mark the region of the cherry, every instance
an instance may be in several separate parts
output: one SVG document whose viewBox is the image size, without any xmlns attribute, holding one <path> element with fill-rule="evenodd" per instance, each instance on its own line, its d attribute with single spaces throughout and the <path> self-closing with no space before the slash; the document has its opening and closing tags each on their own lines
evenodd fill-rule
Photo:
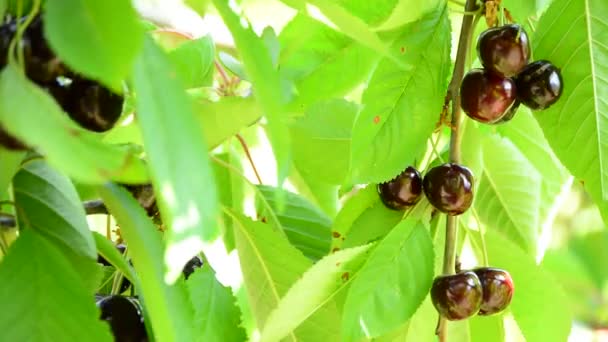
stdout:
<svg viewBox="0 0 608 342">
<path fill-rule="evenodd" d="M 9 133 L 0 125 L 0 145 L 9 150 L 17 151 L 21 151 L 29 149 L 28 148 L 25 144 Z"/>
<path fill-rule="evenodd" d="M 514 104 L 516 97 L 516 86 L 514 81 L 510 78 L 506 78 L 486 70 L 480 69 L 471 69 L 464 77 L 460 89 L 461 105 L 464 112 L 471 118 L 483 123 L 493 123 L 500 120 Z"/>
<path fill-rule="evenodd" d="M 498 313 L 504 310 L 511 302 L 514 290 L 514 286 L 512 278 L 508 272 L 502 269 L 485 267 L 472 270 L 479 277 L 483 291 L 483 299 L 479 313 L 481 315 L 490 315 Z"/>
<path fill-rule="evenodd" d="M 135 299 L 117 295 L 106 297 L 98 301 L 97 304 L 101 311 L 100 319 L 106 321 L 110 324 L 112 332 L 116 341 L 123 342 L 134 342 L 147 341 L 147 332 L 146 332 L 141 311 Z"/>
<path fill-rule="evenodd" d="M 563 90 L 563 80 L 559 69 L 547 60 L 539 60 L 526 66 L 521 73 L 517 76 L 516 81 L 518 92 L 518 99 L 526 106 L 534 110 L 540 110 L 548 108 L 560 98 Z"/>
<path fill-rule="evenodd" d="M 423 189 L 426 196 L 430 203 L 438 210 L 449 215 L 459 215 L 466 211 L 470 206 L 473 200 L 474 184 L 474 177 L 471 171 L 467 167 L 452 163 L 447 163 L 431 168 L 425 175 L 423 181 Z"/>
<path fill-rule="evenodd" d="M 122 184 L 132 195 L 146 211 L 149 217 L 156 217 L 159 213 L 158 207 L 157 205 L 153 187 L 150 183 L 145 184 L 135 184 L 137 185 Z"/>
<path fill-rule="evenodd" d="M 474 272 L 468 271 L 450 275 L 444 275 L 436 277 L 433 282 L 431 290 L 431 297 L 433 305 L 440 314 L 442 316 L 449 320 L 462 320 L 477 314 L 481 306 L 483 293 L 481 284 L 479 279 Z"/>
<path fill-rule="evenodd" d="M 184 267 L 182 272 L 184 275 L 185 279 L 188 279 L 191 274 L 197 269 L 202 267 L 203 266 L 203 262 L 201 258 L 198 256 L 196 256 L 189 260 Z"/>
<path fill-rule="evenodd" d="M 112 128 L 121 115 L 123 103 L 123 97 L 102 86 L 94 81 L 74 76 L 71 80 L 64 83 L 55 82 L 49 88 L 50 93 L 54 96 L 65 112 L 77 123 L 84 128 L 96 132 L 104 132 Z"/>
<path fill-rule="evenodd" d="M 499 120 L 493 123 L 494 124 L 500 124 L 505 123 L 509 121 L 514 117 L 518 110 L 521 103 L 517 98 L 515 102 L 512 106 L 503 117 Z"/>
<path fill-rule="evenodd" d="M 378 184 L 378 192 L 384 205 L 391 209 L 397 210 L 401 210 L 413 205 L 419 201 L 422 190 L 422 178 L 419 172 L 414 167 L 409 166 L 399 175 L 389 182 Z"/>
<path fill-rule="evenodd" d="M 477 45 L 477 49 L 479 57 L 484 68 L 500 75 L 508 77 L 515 76 L 527 65 L 530 58 L 530 49 L 528 36 L 523 27 L 517 24 L 509 24 L 501 27 L 491 28 L 483 32 L 479 37 Z"/>
</svg>

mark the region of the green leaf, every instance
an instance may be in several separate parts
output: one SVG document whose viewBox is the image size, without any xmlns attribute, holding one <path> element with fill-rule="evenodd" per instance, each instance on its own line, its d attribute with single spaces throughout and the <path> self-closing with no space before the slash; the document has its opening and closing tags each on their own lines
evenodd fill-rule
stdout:
<svg viewBox="0 0 608 342">
<path fill-rule="evenodd" d="M 272 225 L 254 221 L 237 213 L 229 212 L 235 221 L 235 228 L 236 243 L 246 288 L 253 313 L 259 327 L 264 327 L 269 314 L 278 306 L 280 300 L 310 266 L 310 261 L 288 242 L 279 230 Z M 314 341 L 335 341 L 339 333 L 339 327 L 328 323 L 335 322 L 335 307 L 323 307 L 309 318 L 285 338 L 289 341 L 309 340 Z"/>
<path fill-rule="evenodd" d="M 349 159 L 351 140 L 351 130 L 358 108 L 356 104 L 339 99 L 320 101 L 310 106 L 303 117 L 298 119 L 290 126 L 291 138 L 293 142 L 293 155 L 295 166 L 303 176 L 329 184 L 341 185 L 347 174 L 349 167 Z"/>
<path fill-rule="evenodd" d="M 173 70 L 167 57 L 155 44 L 151 39 L 146 39 L 142 55 L 137 59 L 134 69 L 134 86 L 137 93 L 137 113 L 147 155 L 150 162 L 153 184 L 158 194 L 157 198 L 163 221 L 170 228 L 165 233 L 167 247 L 165 261 L 168 266 L 166 280 L 174 282 L 181 273 L 183 266 L 208 243 L 214 241 L 221 233 L 216 221 L 218 213 L 217 194 L 212 171 L 207 155 L 207 148 L 202 131 L 199 129 L 192 105 L 181 84 L 173 75 Z"/>
<path fill-rule="evenodd" d="M 236 211 L 240 212 L 244 211 L 245 192 L 243 180 L 225 168 L 215 163 L 212 164 L 218 188 L 220 202 L 223 206 L 231 208 Z M 224 230 L 222 234 L 226 248 L 228 252 L 233 250 L 235 246 L 233 225 L 232 218 L 223 212 L 223 224 Z M 218 159 L 242 172 L 242 167 L 239 155 L 233 149 L 227 152 L 214 155 Z"/>
<path fill-rule="evenodd" d="M 7 313 L 0 322 L 0 340 L 5 341 L 112 341 L 109 326 L 98 319 L 99 312 L 96 308 L 93 296 L 86 290 L 82 280 L 72 267 L 66 256 L 53 244 L 35 230 L 25 228 L 0 264 L 0 279 L 2 279 L 2 287 L 0 291 L 0 300 L 3 309 Z"/>
<path fill-rule="evenodd" d="M 331 2 L 339 3 L 350 12 L 363 20 L 371 26 L 375 26 L 386 20 L 390 15 L 399 2 L 398 0 L 381 0 L 372 2 L 363 0 L 332 0 Z"/>
<path fill-rule="evenodd" d="M 403 216 L 403 212 L 389 209 L 379 200 L 379 195 L 373 205 L 361 213 L 353 223 L 349 231 L 344 237 L 343 247 L 349 247 L 358 246 L 374 240 L 383 237 L 388 233 L 399 223 Z"/>
<path fill-rule="evenodd" d="M 194 328 L 196 331 L 197 341 L 215 341 L 238 342 L 246 340 L 245 330 L 239 326 L 240 322 L 240 313 L 235 304 L 235 299 L 231 292 L 230 288 L 222 286 L 216 279 L 212 269 L 206 265 L 204 267 L 194 272 L 188 279 L 186 283 L 188 287 L 191 299 L 194 309 Z"/>
<path fill-rule="evenodd" d="M 50 165 L 66 173 L 71 177 L 84 183 L 101 183 L 111 179 L 126 183 L 146 183 L 148 177 L 146 168 L 142 161 L 126 148 L 108 145 L 101 142 L 98 134 L 92 133 L 79 127 L 66 115 L 62 111 L 55 101 L 44 91 L 29 81 L 17 67 L 11 64 L 5 67 L 0 75 L 0 122 L 9 132 L 30 145 L 35 147 L 44 154 Z M 78 156 L 78 162 L 74 162 L 74 156 Z"/>
<path fill-rule="evenodd" d="M 352 133 L 351 166 L 351 181 L 355 183 L 382 182 L 392 178 L 416 160 L 420 160 L 426 147 L 426 141 L 435 127 L 434 118 L 438 118 L 446 91 L 448 74 L 450 69 L 450 28 L 447 13 L 447 6 L 444 4 L 418 21 L 407 25 L 399 38 L 393 43 L 392 48 L 395 52 L 401 52 L 399 60 L 408 67 L 402 68 L 390 60 L 381 61 L 363 95 L 362 103 L 364 107 L 356 119 Z M 402 133 L 407 129 L 407 134 Z"/>
<path fill-rule="evenodd" d="M 62 60 L 76 71 L 98 80 L 115 89 L 120 89 L 120 82 L 129 74 L 132 65 L 142 45 L 143 30 L 138 21 L 135 12 L 130 3 L 120 0 L 97 1 L 75 0 L 48 1 L 45 6 L 45 13 L 44 22 L 45 36 L 53 49 Z"/>
<path fill-rule="evenodd" d="M 95 260 L 97 256 L 95 243 L 87 222 L 86 215 L 75 188 L 69 179 L 50 167 L 41 158 L 26 163 L 15 176 L 13 183 L 13 188 L 15 199 L 15 204 L 18 209 L 19 219 L 27 226 L 37 231 L 48 239 L 60 244 L 66 249 L 70 249 L 83 257 Z"/>
<path fill-rule="evenodd" d="M 209 85 L 209 75 L 213 75 L 213 63 L 215 52 L 213 41 L 209 35 L 198 39 L 185 42 L 169 53 L 169 57 L 173 64 L 178 75 L 186 88 L 192 88 Z"/>
<path fill-rule="evenodd" d="M 278 205 L 276 202 L 276 192 L 281 191 L 274 187 L 260 185 L 258 187 L 271 208 L 275 211 L 282 228 L 287 236 L 291 244 L 298 248 L 304 255 L 314 261 L 318 260 L 328 254 L 331 241 L 331 219 L 319 209 L 304 198 L 297 194 L 283 190 L 281 190 L 286 192 L 285 207 L 282 211 L 278 211 Z M 266 215 L 263 211 L 261 215 Z"/>
<path fill-rule="evenodd" d="M 139 280 L 136 275 L 132 268 L 118 250 L 114 244 L 101 234 L 94 232 L 93 235 L 98 252 L 103 258 L 109 262 L 127 278 L 132 284 L 136 284 L 136 287 L 139 288 Z"/>
<path fill-rule="evenodd" d="M 502 268 L 509 271 L 513 279 L 515 290 L 512 301 L 509 307 L 520 329 L 527 341 L 567 341 L 572 323 L 572 319 L 567 308 L 567 301 L 558 282 L 554 278 L 535 263 L 534 256 L 529 256 L 516 245 L 493 230 L 487 230 L 486 237 L 490 264 L 494 267 Z M 551 329 L 547 329 L 546 325 L 539 324 L 539 322 L 551 322 Z"/>
<path fill-rule="evenodd" d="M 519 150 L 542 176 L 540 209 L 539 218 L 539 224 L 544 224 L 549 217 L 550 212 L 556 201 L 568 177 L 568 172 L 560 162 L 551 149 L 538 123 L 534 118 L 529 109 L 521 106 L 516 116 L 510 121 L 508 125 L 501 125 L 498 132 L 509 139 Z"/>
<path fill-rule="evenodd" d="M 598 289 L 602 289 L 608 282 L 608 231 L 603 230 L 587 234 L 587 235 L 577 238 L 571 240 L 569 246 L 569 250 L 577 256 L 591 275 Z"/>
<path fill-rule="evenodd" d="M 339 186 L 335 185 L 327 184 L 317 180 L 313 175 L 304 175 L 300 173 L 298 169 L 294 167 L 291 169 L 291 173 L 289 179 L 297 191 L 295 191 L 305 197 L 331 217 L 335 217 L 338 210 L 339 202 Z"/>
<path fill-rule="evenodd" d="M 333 303 L 333 298 L 336 294 L 344 289 L 362 266 L 372 245 L 367 245 L 360 247 L 340 251 L 325 257 L 305 272 L 303 276 L 296 282 L 282 298 L 276 309 L 271 312 L 262 331 L 260 341 L 279 341 L 309 317 L 327 304 Z M 326 322 L 327 325 L 335 322 Z"/>
<path fill-rule="evenodd" d="M 470 341 L 473 342 L 500 341 L 505 341 L 505 332 L 502 315 L 495 315 L 491 316 L 474 316 L 468 320 L 470 331 Z"/>
<path fill-rule="evenodd" d="M 251 29 L 248 23 L 245 28 L 241 24 L 241 20 L 231 9 L 227 0 L 213 0 L 214 5 L 232 34 L 247 74 L 252 84 L 253 93 L 268 120 L 267 131 L 277 163 L 277 183 L 280 187 L 289 174 L 289 167 L 291 163 L 290 142 L 289 133 L 284 121 L 284 108 L 281 96 L 282 92 L 279 74 L 272 64 L 271 57 L 263 42 Z"/>
<path fill-rule="evenodd" d="M 232 137 L 246 127 L 251 125 L 258 121 L 263 114 L 253 97 L 238 97 L 234 96 L 228 97 L 223 97 L 217 102 L 206 100 L 194 95 L 195 102 L 194 107 L 196 118 L 205 136 L 208 148 L 212 149 L 216 147 L 226 140 Z"/>
<path fill-rule="evenodd" d="M 487 225 L 489 230 L 496 230 L 501 232 L 523 249 L 532 255 L 536 255 L 536 243 L 539 233 L 539 218 L 541 187 L 543 180 L 540 174 L 513 144 L 509 140 L 495 136 L 488 136 L 484 142 L 484 171 L 481 177 L 473 204 L 482 221 Z"/>
<path fill-rule="evenodd" d="M 344 314 L 342 322 L 343 339 L 347 341 L 358 341 L 362 338 L 376 337 L 391 331 L 407 321 L 415 312 L 422 303 L 430 289 L 434 273 L 434 259 L 433 244 L 427 230 L 421 222 L 413 219 L 406 219 L 392 230 L 378 245 L 351 285 L 343 310 Z"/>
<path fill-rule="evenodd" d="M 562 162 L 577 179 L 583 181 L 586 188 L 601 208 L 604 219 L 608 219 L 608 204 L 605 200 L 608 196 L 608 102 L 604 99 L 608 98 L 608 49 L 604 43 L 608 34 L 608 22 L 598 14 L 608 12 L 608 3 L 601 0 L 574 1 L 570 0 L 555 0 L 541 18 L 532 41 L 535 59 L 548 59 L 560 69 L 564 82 L 564 91 L 560 100 L 551 107 L 535 115 L 552 149 Z"/>
<path fill-rule="evenodd" d="M 369 208 L 370 208 L 380 200 L 375 186 L 369 184 L 366 188 L 361 189 L 346 201 L 342 208 L 338 213 L 334 221 L 332 229 L 332 235 L 333 237 L 331 246 L 332 252 L 335 248 L 339 248 L 352 227 L 354 222 Z"/>
<path fill-rule="evenodd" d="M 525 23 L 528 18 L 536 14 L 537 8 L 536 1 L 524 0 L 505 0 L 502 3 L 503 6 L 509 10 L 511 14 L 518 22 Z"/>
<path fill-rule="evenodd" d="M 164 275 L 165 269 L 163 261 L 164 249 L 161 235 L 145 211 L 133 197 L 123 188 L 117 185 L 110 183 L 98 189 L 99 193 L 108 209 L 120 226 L 122 236 L 128 244 L 130 256 L 140 281 L 140 294 L 143 298 L 150 317 L 149 323 L 152 327 L 156 338 L 160 341 L 194 341 L 192 309 L 188 301 L 187 292 L 184 284 L 181 280 L 171 286 L 165 282 Z"/>
<path fill-rule="evenodd" d="M 7 149 L 0 147 L 0 165 L 3 165 L 0 169 L 0 193 L 4 192 L 8 187 L 13 177 L 17 172 L 20 166 L 21 161 L 22 161 L 26 154 L 25 152 L 7 150 Z"/>
<path fill-rule="evenodd" d="M 296 102 L 307 104 L 320 99 L 326 99 L 344 95 L 355 86 L 366 79 L 379 58 L 374 51 L 312 18 L 299 13 L 294 17 L 282 31 L 279 38 L 282 48 L 279 62 L 281 75 L 285 78 L 294 82 L 299 97 Z"/>
</svg>

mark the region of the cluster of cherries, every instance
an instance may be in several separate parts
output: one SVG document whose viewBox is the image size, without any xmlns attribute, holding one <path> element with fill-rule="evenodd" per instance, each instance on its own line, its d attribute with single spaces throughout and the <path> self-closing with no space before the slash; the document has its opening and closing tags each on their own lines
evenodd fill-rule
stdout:
<svg viewBox="0 0 608 342">
<path fill-rule="evenodd" d="M 561 96 L 563 88 L 563 81 L 559 69 L 550 62 L 545 60 L 541 60 L 529 63 L 531 52 L 527 33 L 519 24 L 508 24 L 503 26 L 489 29 L 483 32 L 480 36 L 477 43 L 477 50 L 483 69 L 472 69 L 465 75 L 461 84 L 460 95 L 462 109 L 469 117 L 482 123 L 497 124 L 506 122 L 512 119 L 521 103 L 533 110 L 543 110 L 555 103 Z"/>
<path fill-rule="evenodd" d="M 56 101 L 69 116 L 73 120 L 83 128 L 96 132 L 104 132 L 112 128 L 119 118 L 122 110 L 124 100 L 122 96 L 113 92 L 95 81 L 79 75 L 71 70 L 57 57 L 48 44 L 44 36 L 42 16 L 36 16 L 28 26 L 21 39 L 18 48 L 23 50 L 25 72 L 28 78 L 53 96 Z M 0 69 L 4 68 L 8 60 L 9 47 L 16 34 L 18 25 L 24 21 L 25 17 L 18 19 L 8 17 L 0 27 Z M 26 150 L 28 147 L 0 126 L 0 145 L 12 150 Z"/>
<path fill-rule="evenodd" d="M 147 333 L 145 328 L 141 305 L 137 296 L 127 296 L 123 295 L 131 286 L 130 281 L 123 277 L 120 286 L 120 294 L 112 295 L 96 295 L 96 303 L 101 312 L 100 319 L 108 322 L 111 328 L 115 341 L 144 342 L 148 341 Z M 197 269 L 203 267 L 203 261 L 198 255 L 187 262 L 182 271 L 185 280 Z M 97 262 L 105 266 L 112 266 L 109 262 L 99 254 Z M 116 247 L 120 253 L 124 255 L 127 246 L 119 243 Z"/>
</svg>

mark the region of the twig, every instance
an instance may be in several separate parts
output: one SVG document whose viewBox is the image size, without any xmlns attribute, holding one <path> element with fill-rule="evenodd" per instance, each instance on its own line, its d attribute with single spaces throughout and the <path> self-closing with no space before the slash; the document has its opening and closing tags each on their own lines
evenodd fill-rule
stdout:
<svg viewBox="0 0 608 342">
<path fill-rule="evenodd" d="M 463 17 L 458 46 L 454 70 L 448 89 L 449 97 L 452 101 L 451 137 L 450 142 L 450 162 L 455 163 L 460 163 L 461 157 L 461 132 L 460 128 L 461 120 L 461 111 L 459 89 L 464 75 L 467 58 L 470 48 L 473 31 L 473 24 L 475 17 L 467 15 Z M 448 216 L 446 222 L 446 236 L 443 265 L 443 274 L 453 274 L 455 270 L 455 255 L 458 224 L 456 216 Z M 447 341 L 447 332 L 446 323 L 440 314 L 436 332 L 441 342 Z M 465 12 L 472 12 L 477 10 L 477 5 L 475 0 L 466 0 Z"/>
<path fill-rule="evenodd" d="M 236 136 L 240 143 L 253 170 L 258 182 L 259 185 L 263 184 L 262 180 L 258 172 L 254 162 L 251 156 L 247 145 L 244 139 L 240 134 L 236 134 Z"/>
</svg>

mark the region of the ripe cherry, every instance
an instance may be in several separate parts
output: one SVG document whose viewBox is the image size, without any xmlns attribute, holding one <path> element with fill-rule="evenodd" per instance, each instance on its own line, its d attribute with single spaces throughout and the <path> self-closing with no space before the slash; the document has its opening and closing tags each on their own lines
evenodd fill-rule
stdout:
<svg viewBox="0 0 608 342">
<path fill-rule="evenodd" d="M 518 98 L 524 105 L 534 110 L 539 110 L 546 109 L 560 99 L 563 89 L 563 80 L 559 69 L 547 60 L 539 60 L 526 66 L 516 79 Z"/>
<path fill-rule="evenodd" d="M 424 177 L 423 182 L 423 189 L 426 196 L 430 203 L 438 210 L 449 215 L 459 215 L 466 211 L 470 206 L 473 200 L 474 184 L 474 177 L 471 171 L 464 166 L 452 163 L 448 163 L 434 167 L 429 170 Z"/>
<path fill-rule="evenodd" d="M 104 132 L 112 128 L 121 115 L 123 103 L 123 97 L 102 86 L 94 81 L 74 76 L 72 79 L 64 84 L 56 83 L 49 87 L 50 91 L 67 114 L 77 123 L 84 128 L 96 132 Z"/>
<path fill-rule="evenodd" d="M 515 103 L 512 106 L 503 117 L 499 120 L 493 123 L 494 124 L 500 124 L 505 123 L 509 121 L 514 117 L 518 110 L 520 105 L 520 101 L 516 99 Z"/>
<path fill-rule="evenodd" d="M 422 193 L 422 178 L 419 172 L 414 167 L 410 166 L 399 175 L 389 182 L 378 184 L 378 192 L 384 205 L 391 209 L 398 210 L 402 210 L 409 206 L 416 204 L 419 200 Z"/>
<path fill-rule="evenodd" d="M 442 316 L 449 320 L 461 320 L 472 316 L 478 313 L 482 302 L 483 295 L 480 280 L 474 272 L 468 271 L 450 275 L 444 275 L 436 277 L 433 282 L 431 290 L 431 297 L 433 305 L 440 314 Z"/>
<path fill-rule="evenodd" d="M 98 301 L 97 304 L 101 311 L 100 319 L 107 321 L 110 325 L 115 341 L 128 342 L 139 342 L 147 340 L 147 332 L 146 332 L 141 311 L 135 299 L 117 295 L 106 297 Z"/>
<path fill-rule="evenodd" d="M 483 123 L 493 123 L 500 120 L 508 111 L 514 103 L 516 98 L 516 88 L 515 83 L 512 79 L 503 77 L 489 71 L 481 69 L 473 69 L 465 75 L 461 84 L 460 91 L 461 105 L 464 112 L 473 119 Z"/>
<path fill-rule="evenodd" d="M 481 62 L 485 69 L 489 70 L 499 75 L 507 77 L 515 76 L 527 65 L 530 58 L 530 49 L 528 36 L 524 29 L 519 24 L 509 24 L 501 27 L 491 28 L 483 32 L 479 37 L 477 45 L 477 49 Z"/>
<path fill-rule="evenodd" d="M 483 298 L 479 313 L 481 315 L 490 315 L 498 313 L 504 310 L 511 302 L 514 290 L 514 286 L 512 278 L 508 272 L 502 269 L 485 267 L 473 270 L 480 280 L 483 291 Z"/>
</svg>

